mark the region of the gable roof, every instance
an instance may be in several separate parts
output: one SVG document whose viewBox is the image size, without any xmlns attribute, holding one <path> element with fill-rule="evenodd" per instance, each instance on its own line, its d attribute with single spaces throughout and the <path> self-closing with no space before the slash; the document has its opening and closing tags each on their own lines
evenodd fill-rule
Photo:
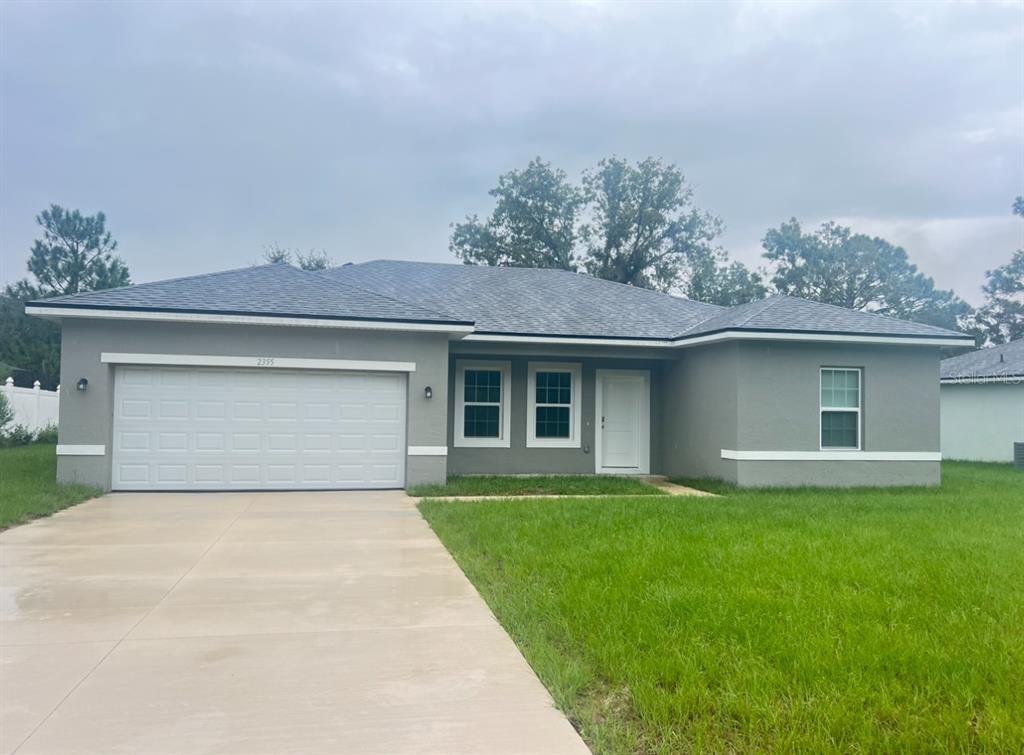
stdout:
<svg viewBox="0 0 1024 755">
<path fill-rule="evenodd" d="M 189 313 L 338 320 L 381 321 L 399 321 L 412 323 L 471 324 L 416 304 L 348 286 L 321 273 L 304 271 L 283 263 L 266 265 L 142 284 L 121 288 L 57 297 L 31 302 L 31 307 L 45 309 L 120 310 L 126 309 L 146 312 Z"/>
<path fill-rule="evenodd" d="M 740 306 L 725 308 L 562 270 L 495 267 L 383 260 L 318 271 L 306 271 L 279 263 L 35 301 L 26 304 L 26 313 L 54 317 L 99 317 L 274 324 L 314 324 L 326 327 L 427 329 L 468 334 L 470 338 L 491 340 L 590 339 L 623 345 L 683 346 L 724 338 L 812 338 L 816 340 L 922 341 L 951 345 L 972 343 L 969 337 L 944 329 L 781 295 Z"/>
<path fill-rule="evenodd" d="M 1006 344 L 981 349 L 941 361 L 941 377 L 943 381 L 954 382 L 984 382 L 1008 378 L 1024 377 L 1024 338 Z"/>
</svg>

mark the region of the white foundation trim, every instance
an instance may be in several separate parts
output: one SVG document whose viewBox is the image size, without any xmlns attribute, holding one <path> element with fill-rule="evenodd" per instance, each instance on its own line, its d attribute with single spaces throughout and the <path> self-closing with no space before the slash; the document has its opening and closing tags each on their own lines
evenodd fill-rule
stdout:
<svg viewBox="0 0 1024 755">
<path fill-rule="evenodd" d="M 105 455 L 105 445 L 75 444 L 58 444 L 56 447 L 56 455 L 61 456 L 101 456 Z"/>
<path fill-rule="evenodd" d="M 416 323 L 392 321 L 344 320 L 280 316 L 238 315 L 179 312 L 155 312 L 131 310 L 107 310 L 72 307 L 50 307 L 26 306 L 25 314 L 55 318 L 79 318 L 228 324 L 238 324 L 369 330 L 410 331 L 454 333 L 471 333 L 474 329 L 472 325 Z"/>
<path fill-rule="evenodd" d="M 409 456 L 447 456 L 448 450 L 447 446 L 409 446 L 407 452 Z"/>
<path fill-rule="evenodd" d="M 285 369 L 334 370 L 385 372 L 415 372 L 416 362 L 405 362 L 294 358 L 272 356 L 241 356 L 117 353 L 102 352 L 100 361 L 104 363 L 179 366 L 241 367 Z"/>
<path fill-rule="evenodd" d="M 890 452 L 848 451 L 744 451 L 721 449 L 721 458 L 732 460 L 755 461 L 867 461 L 922 462 L 941 461 L 942 457 L 941 452 Z"/>
</svg>

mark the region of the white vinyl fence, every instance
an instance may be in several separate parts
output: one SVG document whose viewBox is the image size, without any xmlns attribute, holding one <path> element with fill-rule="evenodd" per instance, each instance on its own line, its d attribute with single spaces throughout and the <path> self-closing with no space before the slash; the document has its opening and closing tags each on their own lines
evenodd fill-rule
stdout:
<svg viewBox="0 0 1024 755">
<path fill-rule="evenodd" d="M 37 380 L 32 388 L 15 387 L 12 378 L 8 377 L 3 387 L 3 391 L 14 411 L 14 417 L 13 424 L 23 425 L 31 431 L 36 432 L 50 425 L 56 425 L 58 421 L 60 386 L 54 391 L 42 390 Z"/>
</svg>

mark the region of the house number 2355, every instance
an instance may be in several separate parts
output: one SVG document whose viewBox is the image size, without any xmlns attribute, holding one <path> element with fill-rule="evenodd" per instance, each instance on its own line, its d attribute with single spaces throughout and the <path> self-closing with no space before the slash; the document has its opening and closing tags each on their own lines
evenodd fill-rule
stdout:
<svg viewBox="0 0 1024 755">
<path fill-rule="evenodd" d="M 274 357 L 258 357 L 256 365 L 258 367 L 270 367 L 274 365 Z"/>
</svg>

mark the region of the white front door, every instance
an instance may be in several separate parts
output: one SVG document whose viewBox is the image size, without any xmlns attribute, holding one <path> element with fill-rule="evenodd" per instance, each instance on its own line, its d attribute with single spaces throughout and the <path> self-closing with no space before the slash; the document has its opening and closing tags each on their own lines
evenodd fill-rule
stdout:
<svg viewBox="0 0 1024 755">
<path fill-rule="evenodd" d="M 649 391 L 650 377 L 647 371 L 607 370 L 598 370 L 596 395 L 598 424 L 595 447 L 596 471 L 600 473 L 645 474 L 649 472 L 649 416 L 650 412 Z"/>
</svg>

